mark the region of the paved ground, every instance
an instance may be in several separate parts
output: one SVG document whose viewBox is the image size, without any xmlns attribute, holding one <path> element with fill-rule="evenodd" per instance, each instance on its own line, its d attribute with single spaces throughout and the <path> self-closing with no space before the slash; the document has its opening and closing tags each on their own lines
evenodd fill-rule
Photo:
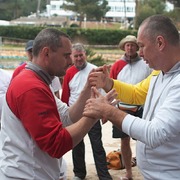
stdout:
<svg viewBox="0 0 180 180">
<path fill-rule="evenodd" d="M 120 140 L 118 139 L 113 139 L 112 136 L 112 126 L 110 122 L 108 122 L 102 126 L 102 130 L 103 136 L 102 138 L 105 150 L 106 150 L 106 153 L 110 152 L 110 151 L 118 149 L 120 146 L 119 144 Z M 83 139 L 85 139 L 86 147 L 86 159 L 87 171 L 87 175 L 86 179 L 89 180 L 98 180 L 96 173 L 94 162 L 92 154 L 91 147 L 88 136 L 87 136 Z M 67 180 L 72 180 L 73 175 L 74 175 L 72 171 L 72 160 L 71 151 L 64 155 L 67 165 Z M 113 178 L 113 180 L 120 180 L 120 176 L 124 176 L 125 172 L 124 170 L 111 170 L 109 171 Z M 134 180 L 141 180 L 143 179 L 137 167 L 133 167 L 133 176 Z M 132 140 L 131 139 L 131 144 L 132 148 L 133 156 L 135 156 L 135 145 L 136 141 Z"/>
</svg>

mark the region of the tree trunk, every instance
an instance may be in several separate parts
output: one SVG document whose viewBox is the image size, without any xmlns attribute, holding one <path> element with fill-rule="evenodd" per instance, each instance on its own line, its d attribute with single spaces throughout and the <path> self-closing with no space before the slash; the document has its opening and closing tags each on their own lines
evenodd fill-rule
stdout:
<svg viewBox="0 0 180 180">
<path fill-rule="evenodd" d="M 40 9 L 41 1 L 42 0 L 38 0 L 37 4 L 36 17 L 39 18 Z"/>
</svg>

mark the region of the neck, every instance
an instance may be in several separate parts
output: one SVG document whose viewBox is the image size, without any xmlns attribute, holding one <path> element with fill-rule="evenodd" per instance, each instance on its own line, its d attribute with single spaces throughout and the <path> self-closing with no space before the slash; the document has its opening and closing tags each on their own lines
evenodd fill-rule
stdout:
<svg viewBox="0 0 180 180">
<path fill-rule="evenodd" d="M 87 66 L 87 62 L 85 62 L 81 67 L 75 66 L 78 70 L 82 70 Z"/>
<path fill-rule="evenodd" d="M 140 58 L 139 56 L 136 52 L 136 54 L 132 56 L 129 56 L 125 54 L 123 57 L 123 58 L 127 63 L 131 63 L 141 60 L 141 56 Z"/>
<path fill-rule="evenodd" d="M 167 72 L 174 67 L 180 60 L 180 48 L 174 47 L 176 48 L 170 48 L 171 50 L 169 51 L 168 49 L 166 54 L 165 52 L 164 55 L 165 56 L 163 61 L 162 64 L 162 68 L 163 66 L 162 70 L 165 74 Z"/>
</svg>

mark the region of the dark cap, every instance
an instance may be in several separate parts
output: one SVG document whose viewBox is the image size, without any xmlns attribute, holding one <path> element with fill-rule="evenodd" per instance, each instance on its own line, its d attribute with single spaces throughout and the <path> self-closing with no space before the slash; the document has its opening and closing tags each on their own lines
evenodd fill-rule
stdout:
<svg viewBox="0 0 180 180">
<path fill-rule="evenodd" d="M 29 40 L 26 44 L 25 50 L 28 51 L 33 48 L 33 44 L 34 40 Z"/>
</svg>

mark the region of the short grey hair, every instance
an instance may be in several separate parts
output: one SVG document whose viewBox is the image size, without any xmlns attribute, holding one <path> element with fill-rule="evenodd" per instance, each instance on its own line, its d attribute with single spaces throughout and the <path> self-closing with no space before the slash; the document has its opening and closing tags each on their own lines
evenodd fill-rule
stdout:
<svg viewBox="0 0 180 180">
<path fill-rule="evenodd" d="M 170 44 L 175 45 L 175 46 L 179 44 L 180 38 L 179 40 L 179 35 L 178 31 L 173 22 L 171 19 L 163 15 L 153 15 L 144 20 L 140 26 L 145 26 L 144 30 L 144 34 L 149 40 L 154 41 L 154 40 L 158 35 L 162 35 Z"/>
<path fill-rule="evenodd" d="M 41 49 L 45 48 L 43 47 L 48 47 L 53 51 L 55 52 L 59 47 L 62 47 L 62 43 L 61 38 L 64 37 L 68 38 L 71 41 L 69 36 L 63 32 L 58 30 L 59 29 L 51 28 L 46 28 L 42 30 L 37 34 L 37 35 L 33 43 L 33 54 L 34 56 L 38 56 L 39 52 L 40 54 Z"/>
<path fill-rule="evenodd" d="M 86 50 L 83 44 L 81 43 L 76 43 L 72 45 L 72 50 L 74 50 L 86 52 Z"/>
</svg>

